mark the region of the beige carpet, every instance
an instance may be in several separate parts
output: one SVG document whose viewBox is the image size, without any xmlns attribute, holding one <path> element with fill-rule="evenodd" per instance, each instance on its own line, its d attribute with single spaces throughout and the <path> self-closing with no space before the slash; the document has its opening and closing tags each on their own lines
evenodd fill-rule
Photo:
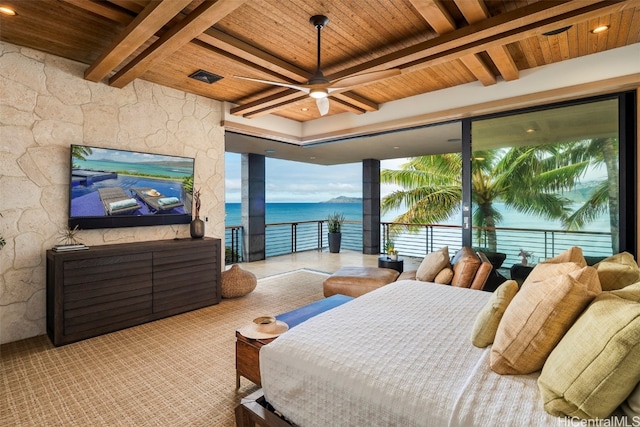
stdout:
<svg viewBox="0 0 640 427">
<path fill-rule="evenodd" d="M 241 398 L 258 388 L 243 377 L 239 392 L 235 388 L 235 330 L 261 315 L 283 313 L 322 298 L 322 282 L 327 275 L 306 270 L 261 279 L 252 294 L 236 299 L 223 299 L 220 304 L 117 332 L 56 348 L 43 336 L 0 346 L 0 426 L 235 426 L 233 409 Z"/>
</svg>

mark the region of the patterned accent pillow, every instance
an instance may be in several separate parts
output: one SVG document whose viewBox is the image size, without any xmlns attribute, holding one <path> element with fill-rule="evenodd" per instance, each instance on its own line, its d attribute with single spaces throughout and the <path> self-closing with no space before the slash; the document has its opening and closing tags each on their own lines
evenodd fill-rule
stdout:
<svg viewBox="0 0 640 427">
<path fill-rule="evenodd" d="M 538 381 L 543 400 L 545 410 L 553 415 L 575 417 L 587 419 L 606 419 L 631 394 L 640 381 L 640 302 L 626 299 L 613 292 L 602 292 L 579 318 L 548 357 Z M 626 404 L 640 409 L 640 397 L 636 393 Z"/>
<path fill-rule="evenodd" d="M 586 267 L 567 274 L 550 277 L 546 280 L 523 286 L 508 306 L 499 325 L 490 355 L 490 368 L 499 374 L 527 374 L 540 370 L 551 352 L 574 322 L 589 304 L 601 291 L 597 273 L 593 267 Z"/>
<path fill-rule="evenodd" d="M 507 307 L 515 296 L 519 288 L 516 280 L 507 280 L 496 289 L 489 300 L 478 314 L 473 327 L 471 338 L 472 344 L 477 347 L 483 348 L 493 343 L 496 335 L 499 324 Z"/>
</svg>

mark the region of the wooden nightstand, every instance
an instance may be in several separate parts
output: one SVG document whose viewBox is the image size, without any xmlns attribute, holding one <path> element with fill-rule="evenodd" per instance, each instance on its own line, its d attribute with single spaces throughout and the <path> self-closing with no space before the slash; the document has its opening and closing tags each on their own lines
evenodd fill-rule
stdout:
<svg viewBox="0 0 640 427">
<path fill-rule="evenodd" d="M 245 337 L 236 330 L 236 388 L 240 388 L 240 377 L 243 376 L 261 387 L 260 369 L 259 364 L 259 352 L 262 347 L 278 338 L 262 339 L 253 339 Z M 338 294 L 315 302 L 283 314 L 276 316 L 276 319 L 287 323 L 290 329 L 310 318 L 314 316 L 343 304 L 354 298 L 344 295 Z"/>
</svg>

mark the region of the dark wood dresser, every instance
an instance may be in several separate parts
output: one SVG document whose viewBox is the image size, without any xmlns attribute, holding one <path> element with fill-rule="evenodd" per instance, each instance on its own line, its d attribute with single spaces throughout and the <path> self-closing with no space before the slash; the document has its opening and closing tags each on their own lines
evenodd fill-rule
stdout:
<svg viewBox="0 0 640 427">
<path fill-rule="evenodd" d="M 87 250 L 60 252 L 47 250 L 47 333 L 54 345 L 62 345 L 218 303 L 221 297 L 221 239 L 205 238 L 201 239 L 182 239 L 93 246 Z"/>
</svg>

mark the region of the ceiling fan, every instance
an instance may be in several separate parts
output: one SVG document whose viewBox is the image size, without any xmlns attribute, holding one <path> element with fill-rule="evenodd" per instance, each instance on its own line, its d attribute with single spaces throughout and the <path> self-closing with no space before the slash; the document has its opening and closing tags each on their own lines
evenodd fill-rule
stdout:
<svg viewBox="0 0 640 427">
<path fill-rule="evenodd" d="M 247 80 L 294 89 L 307 93 L 311 97 L 316 99 L 316 103 L 319 111 L 322 116 L 328 113 L 329 109 L 329 102 L 328 97 L 331 92 L 338 90 L 343 90 L 367 83 L 401 74 L 401 69 L 391 69 L 358 74 L 331 81 L 326 78 L 321 69 L 321 30 L 328 24 L 329 20 L 325 15 L 315 15 L 310 18 L 310 22 L 317 30 L 317 66 L 315 71 L 306 84 L 294 84 L 283 82 L 271 81 L 239 76 L 235 77 Z"/>
</svg>

